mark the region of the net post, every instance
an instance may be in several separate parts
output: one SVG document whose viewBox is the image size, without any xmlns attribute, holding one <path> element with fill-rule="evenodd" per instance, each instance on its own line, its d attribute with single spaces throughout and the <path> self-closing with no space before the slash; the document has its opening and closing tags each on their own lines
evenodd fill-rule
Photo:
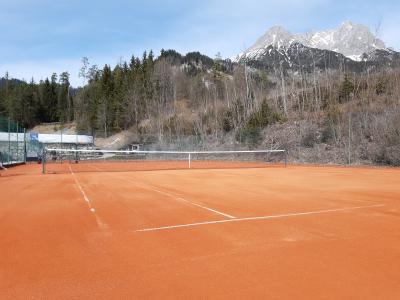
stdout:
<svg viewBox="0 0 400 300">
<path fill-rule="evenodd" d="M 46 150 L 47 149 L 43 148 L 42 155 L 42 174 L 45 174 L 46 172 L 46 165 L 45 167 L 46 161 Z"/>
<path fill-rule="evenodd" d="M 191 153 L 189 153 L 188 156 L 188 168 L 191 169 Z"/>
<path fill-rule="evenodd" d="M 287 166 L 287 162 L 288 158 L 287 155 L 287 151 L 285 148 L 284 152 L 285 156 L 284 160 L 286 161 L 284 161 L 285 165 L 285 169 Z"/>
<path fill-rule="evenodd" d="M 77 165 L 78 161 L 78 151 L 76 151 L 75 154 L 75 162 Z M 75 144 L 75 150 L 78 150 L 78 144 Z"/>
</svg>

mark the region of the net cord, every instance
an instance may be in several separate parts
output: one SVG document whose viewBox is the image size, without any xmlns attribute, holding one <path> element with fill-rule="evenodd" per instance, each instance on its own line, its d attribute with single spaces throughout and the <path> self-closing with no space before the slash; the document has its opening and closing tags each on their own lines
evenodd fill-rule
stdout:
<svg viewBox="0 0 400 300">
<path fill-rule="evenodd" d="M 46 172 L 46 154 L 51 152 L 62 153 L 105 153 L 128 154 L 183 154 L 188 155 L 188 168 L 191 169 L 191 156 L 197 154 L 224 154 L 259 153 L 284 153 L 285 155 L 284 164 L 286 168 L 287 164 L 287 150 L 272 150 L 274 149 L 266 150 L 231 150 L 209 151 L 155 151 L 133 150 L 107 150 L 81 149 L 71 149 L 49 148 L 43 148 L 42 166 L 42 173 L 45 174 Z"/>
<path fill-rule="evenodd" d="M 133 150 L 103 150 L 99 149 L 100 150 L 71 149 L 47 148 L 46 148 L 46 152 L 54 151 L 60 153 L 107 153 L 135 154 L 195 154 L 221 154 L 238 153 L 236 154 L 245 153 L 283 153 L 287 150 L 232 150 L 210 151 L 155 151 Z"/>
</svg>

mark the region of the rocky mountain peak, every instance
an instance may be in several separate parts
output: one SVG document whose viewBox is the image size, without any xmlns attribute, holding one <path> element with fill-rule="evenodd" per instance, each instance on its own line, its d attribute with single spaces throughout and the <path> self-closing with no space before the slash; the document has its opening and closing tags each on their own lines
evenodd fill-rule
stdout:
<svg viewBox="0 0 400 300">
<path fill-rule="evenodd" d="M 386 49 L 385 43 L 373 35 L 368 27 L 348 21 L 345 21 L 337 28 L 324 31 L 313 31 L 300 34 L 294 34 L 279 26 L 272 27 L 262 36 L 257 40 L 255 44 L 243 53 L 239 54 L 235 60 L 246 58 L 257 59 L 258 56 L 262 56 L 268 47 L 273 47 L 278 49 L 283 48 L 287 48 L 295 42 L 300 43 L 307 47 L 333 51 L 341 54 L 353 60 L 359 61 L 364 53 L 370 53 L 378 49 Z"/>
</svg>

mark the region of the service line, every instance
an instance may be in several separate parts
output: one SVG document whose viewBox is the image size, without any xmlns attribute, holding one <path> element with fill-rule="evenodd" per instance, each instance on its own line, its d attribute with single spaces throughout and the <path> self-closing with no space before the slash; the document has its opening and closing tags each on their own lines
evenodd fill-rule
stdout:
<svg viewBox="0 0 400 300">
<path fill-rule="evenodd" d="M 140 188 L 150 190 L 160 194 L 162 194 L 176 200 L 178 200 L 203 209 L 211 212 L 225 217 L 229 219 L 235 219 L 235 217 L 229 214 L 213 209 L 186 199 L 180 196 L 167 192 L 157 189 L 146 183 L 144 184 L 143 182 L 137 183 L 139 182 L 124 177 L 114 176 L 106 172 L 105 174 L 109 176 L 121 179 L 134 184 Z M 101 171 L 101 169 L 94 166 L 92 167 L 96 169 L 100 171 Z"/>
<path fill-rule="evenodd" d="M 379 204 L 377 205 L 361 206 L 332 209 L 313 211 L 294 213 L 264 216 L 255 217 L 239 218 L 235 218 L 224 220 L 203 222 L 184 224 L 168 226 L 161 227 L 147 228 L 143 229 L 135 230 L 135 232 L 145 232 L 167 230 L 188 227 L 193 227 L 207 225 L 234 222 L 252 221 L 259 220 L 277 219 L 282 218 L 292 217 L 310 215 L 330 213 L 335 212 L 348 211 L 362 209 L 380 207 L 387 206 L 384 204 Z"/>
<path fill-rule="evenodd" d="M 231 215 L 221 212 L 199 204 L 193 202 L 185 199 L 182 197 L 178 196 L 156 189 L 148 187 L 148 189 L 150 189 L 156 192 L 170 197 L 176 199 L 190 204 L 201 208 L 212 212 L 217 214 L 221 215 L 230 219 L 234 219 L 235 217 Z"/>
</svg>

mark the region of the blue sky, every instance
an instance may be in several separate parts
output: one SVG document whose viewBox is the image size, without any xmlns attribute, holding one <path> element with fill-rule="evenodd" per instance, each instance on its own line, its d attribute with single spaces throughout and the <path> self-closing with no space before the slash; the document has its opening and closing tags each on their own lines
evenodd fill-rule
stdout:
<svg viewBox="0 0 400 300">
<path fill-rule="evenodd" d="M 188 1 L 167 0 L 139 1 L 115 0 L 111 1 L 45 0 L 30 1 L 26 0 L 0 1 L 0 77 L 8 71 L 12 77 L 30 80 L 31 76 L 37 81 L 51 75 L 52 72 L 68 71 L 71 75 L 71 81 L 75 87 L 83 82 L 78 77 L 82 57 L 87 56 L 92 64 L 102 66 L 106 63 L 114 65 L 122 59 L 129 59 L 132 54 L 141 56 L 144 50 L 153 49 L 157 56 L 161 48 L 174 49 L 182 53 L 190 51 L 199 51 L 213 57 L 218 51 L 225 57 L 230 57 L 250 46 L 271 26 L 280 25 L 293 32 L 302 32 L 310 30 L 321 30 L 336 27 L 345 20 L 349 20 L 366 25 L 388 45 L 400 51 L 400 0 L 390 0 L 373 1 L 325 0 L 244 0 L 219 0 Z"/>
</svg>

